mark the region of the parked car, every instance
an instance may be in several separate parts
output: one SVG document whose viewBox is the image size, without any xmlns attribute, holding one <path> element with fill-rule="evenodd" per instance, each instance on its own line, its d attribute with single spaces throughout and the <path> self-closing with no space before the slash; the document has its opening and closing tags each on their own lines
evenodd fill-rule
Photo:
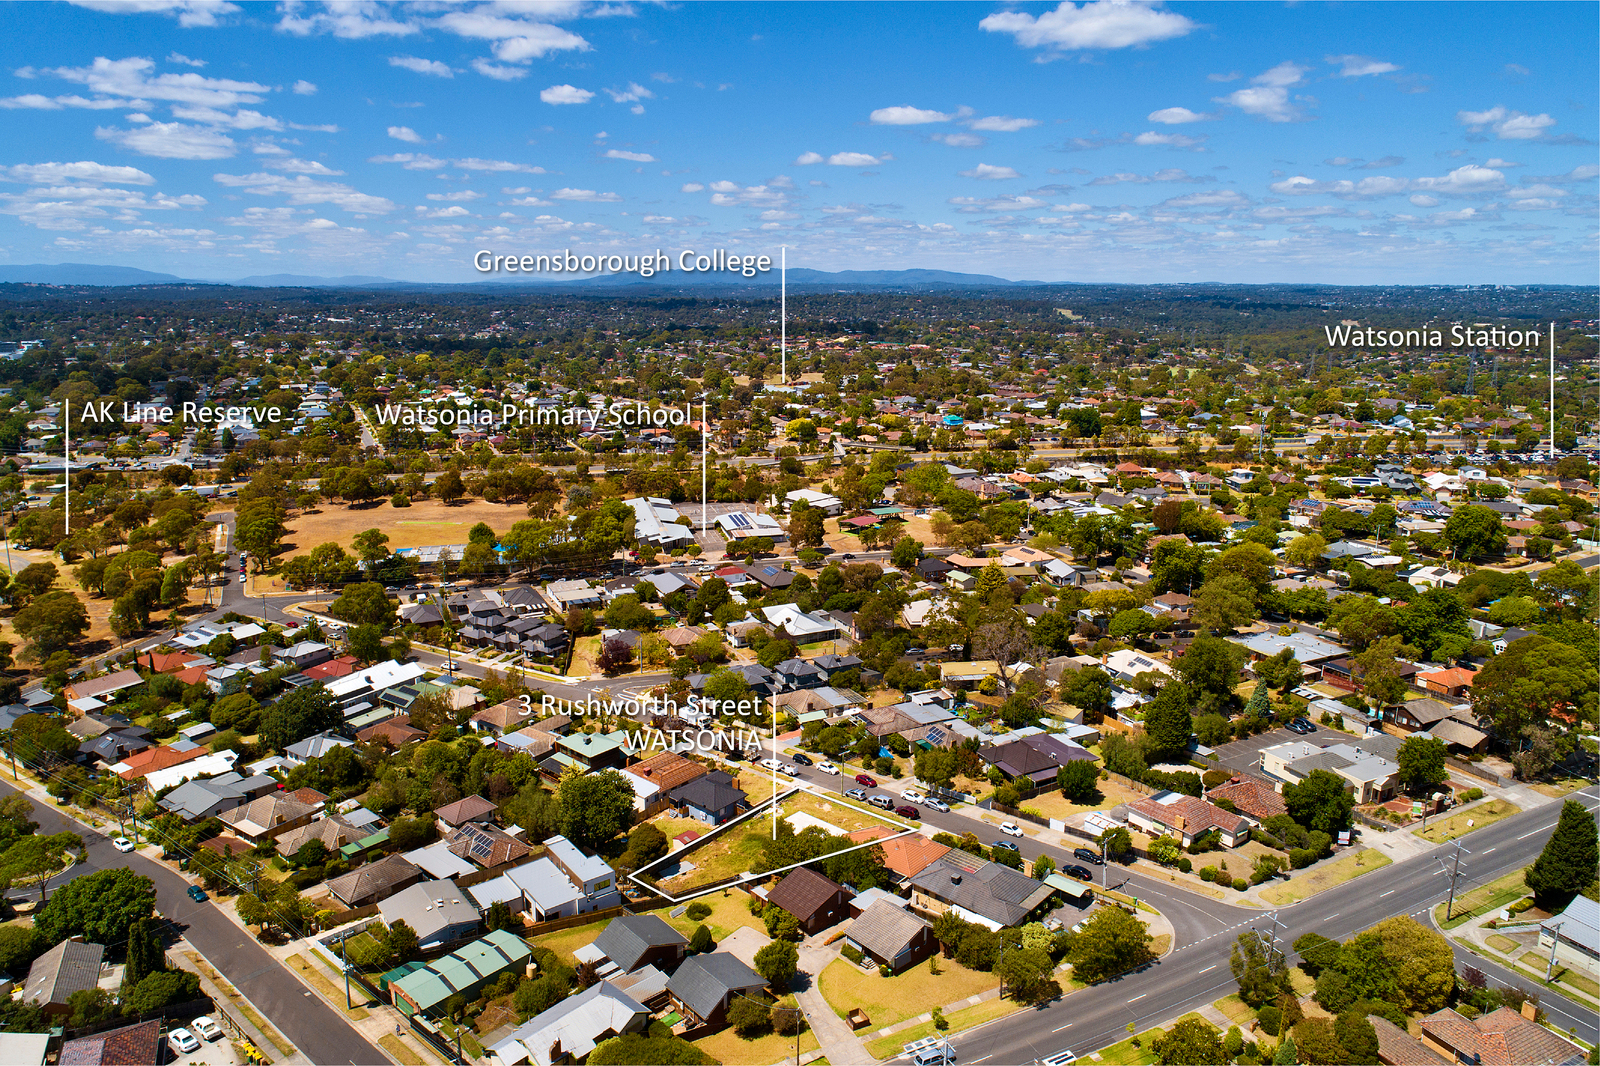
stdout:
<svg viewBox="0 0 1600 1066">
<path fill-rule="evenodd" d="M 731 749 L 725 753 L 725 758 L 735 762 L 744 760 L 746 757 L 745 753 L 737 749 Z"/>
<path fill-rule="evenodd" d="M 790 777 L 797 777 L 799 772 L 797 767 L 791 764 L 785 763 L 778 766 L 778 772 L 783 775 Z"/>
<path fill-rule="evenodd" d="M 923 806 L 931 810 L 946 813 L 950 811 L 949 805 L 938 799 L 933 797 L 926 797 L 921 801 Z"/>
<path fill-rule="evenodd" d="M 168 1042 L 174 1052 L 181 1054 L 188 1054 L 198 1051 L 201 1045 L 199 1040 L 185 1028 L 180 1027 L 171 1031 L 168 1036 Z"/>
<path fill-rule="evenodd" d="M 1306 719 L 1304 717 L 1295 719 L 1288 724 L 1287 728 L 1291 731 L 1299 735 L 1304 735 L 1316 732 L 1316 727 Z"/>
<path fill-rule="evenodd" d="M 1074 849 L 1073 853 L 1075 858 L 1096 865 L 1104 865 L 1103 857 L 1098 853 L 1090 849 L 1079 847 Z"/>
<path fill-rule="evenodd" d="M 1019 852 L 1020 850 L 1018 846 L 1015 842 L 1007 840 L 997 840 L 991 843 L 991 848 L 1008 850 L 1014 852 Z"/>
<path fill-rule="evenodd" d="M 920 820 L 920 813 L 916 807 L 909 805 L 901 805 L 894 808 L 894 813 L 903 818 L 914 820 Z"/>
<path fill-rule="evenodd" d="M 186 889 L 186 893 L 194 902 L 203 902 L 207 900 L 208 896 L 204 889 L 196 885 L 191 885 Z"/>
<path fill-rule="evenodd" d="M 867 800 L 867 794 L 865 790 L 861 788 L 852 788 L 842 794 L 847 798 L 863 801 Z"/>
<path fill-rule="evenodd" d="M 873 794 L 868 798 L 868 802 L 875 806 L 885 810 L 892 810 L 896 806 L 892 798 L 883 794 Z"/>
<path fill-rule="evenodd" d="M 1085 867 L 1073 864 L 1070 864 L 1063 867 L 1063 872 L 1069 876 L 1086 881 L 1093 881 L 1093 874 Z"/>
<path fill-rule="evenodd" d="M 876 787 L 878 783 L 876 779 L 869 775 L 863 773 L 855 776 L 856 783 L 864 787 Z"/>
<path fill-rule="evenodd" d="M 194 1019 L 188 1026 L 192 1033 L 205 1041 L 210 1042 L 222 1038 L 224 1034 L 221 1028 L 208 1016 L 201 1016 Z"/>
<path fill-rule="evenodd" d="M 779 768 L 781 764 L 776 758 L 768 757 L 761 760 L 759 765 L 766 769 L 775 770 Z"/>
<path fill-rule="evenodd" d="M 1011 822 L 1002 822 L 999 827 L 1002 832 L 1010 836 L 1020 837 L 1024 836 L 1023 830 L 1016 824 Z"/>
<path fill-rule="evenodd" d="M 913 789 L 906 789 L 901 794 L 901 798 L 910 803 L 920 803 L 926 798 L 923 794 Z"/>
<path fill-rule="evenodd" d="M 828 761 L 824 761 L 816 764 L 816 769 L 823 773 L 831 775 L 838 775 L 840 772 L 837 766 Z"/>
<path fill-rule="evenodd" d="M 813 760 L 808 756 L 802 753 L 795 753 L 792 757 L 794 763 L 801 765 L 808 766 L 814 765 Z"/>
<path fill-rule="evenodd" d="M 134 851 L 136 846 L 128 838 L 121 836 L 117 836 L 112 842 L 115 849 L 123 853 L 128 853 Z"/>
</svg>

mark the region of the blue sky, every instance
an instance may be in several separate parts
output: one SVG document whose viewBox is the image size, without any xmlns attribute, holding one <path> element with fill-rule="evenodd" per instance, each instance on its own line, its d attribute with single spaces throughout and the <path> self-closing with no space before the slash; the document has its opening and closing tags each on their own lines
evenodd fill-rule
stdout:
<svg viewBox="0 0 1600 1066">
<path fill-rule="evenodd" d="M 92 0 L 77 4 L 8 4 L 0 96 L 0 262 L 105 262 L 218 280 L 262 273 L 371 274 L 426 281 L 473 281 L 472 253 L 698 251 L 789 252 L 788 264 L 826 270 L 932 268 L 1055 281 L 1596 284 L 1598 6 L 1592 3 L 1210 4 L 761 3 L 659 4 L 568 2 L 268 4 L 161 0 Z"/>
</svg>

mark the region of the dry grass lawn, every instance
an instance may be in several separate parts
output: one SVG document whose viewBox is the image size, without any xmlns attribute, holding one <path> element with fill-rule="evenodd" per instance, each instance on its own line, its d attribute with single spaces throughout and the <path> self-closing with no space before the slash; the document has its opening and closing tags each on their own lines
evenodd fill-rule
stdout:
<svg viewBox="0 0 1600 1066">
<path fill-rule="evenodd" d="M 1021 1010 L 1024 1006 L 1014 1000 L 995 998 L 946 1015 L 949 1026 L 948 1033 L 952 1035 Z M 936 1029 L 930 1020 L 905 1029 L 892 1035 L 868 1042 L 866 1048 L 874 1058 L 881 1059 L 898 1056 L 905 1044 L 934 1034 Z"/>
<path fill-rule="evenodd" d="M 1100 801 L 1093 804 L 1075 804 L 1067 800 L 1057 788 L 1022 802 L 1023 809 L 1037 810 L 1042 817 L 1064 820 L 1073 815 L 1108 810 L 1120 804 L 1127 803 L 1144 797 L 1145 793 L 1137 792 L 1112 779 L 1099 782 Z"/>
<path fill-rule="evenodd" d="M 1256 1016 L 1256 1012 L 1235 993 L 1214 1002 L 1213 1006 L 1242 1029 L 1247 1029 Z"/>
<path fill-rule="evenodd" d="M 770 1032 L 752 1039 L 741 1037 L 731 1026 L 720 1032 L 692 1042 L 694 1046 L 727 1066 L 766 1066 L 771 1063 L 781 1063 L 794 1056 L 796 1047 L 796 1036 L 785 1036 Z M 798 1046 L 802 1055 L 819 1047 L 819 1040 L 808 1028 L 798 1036 Z M 789 1007 L 796 1006 L 793 994 L 784 996 L 774 1005 Z"/>
<path fill-rule="evenodd" d="M 784 801 L 782 813 L 803 812 L 835 827 L 838 832 L 847 833 L 875 826 L 884 826 L 896 830 L 912 827 L 904 820 L 886 813 L 880 814 L 873 809 L 835 799 L 829 800 L 806 793 L 800 793 Z"/>
<path fill-rule="evenodd" d="M 1425 828 L 1414 830 L 1414 834 L 1436 844 L 1445 842 L 1478 830 L 1521 811 L 1522 809 L 1506 800 L 1494 799 L 1439 821 L 1434 821 Z"/>
<path fill-rule="evenodd" d="M 278 558 L 283 560 L 308 553 L 318 545 L 332 541 L 348 549 L 354 536 L 368 529 L 379 528 L 389 535 L 391 549 L 447 544 L 467 543 L 469 530 L 480 521 L 486 523 L 498 533 L 505 534 L 517 522 L 527 518 L 526 507 L 520 504 L 495 504 L 475 499 L 448 506 L 436 500 L 417 501 L 407 508 L 395 509 L 386 500 L 372 505 L 350 507 L 340 504 L 327 504 L 313 511 L 296 513 L 288 522 L 284 551 Z"/>
<path fill-rule="evenodd" d="M 1288 882 L 1264 889 L 1260 897 L 1271 904 L 1280 906 L 1298 902 L 1329 888 L 1390 864 L 1392 860 L 1386 855 L 1373 849 L 1364 849 L 1334 861 L 1321 863 L 1311 873 L 1298 875 Z"/>
<path fill-rule="evenodd" d="M 1000 982 L 996 975 L 967 969 L 952 960 L 938 959 L 940 974 L 934 976 L 930 971 L 932 959 L 926 960 L 900 974 L 886 978 L 875 972 L 865 973 L 848 961 L 840 959 L 829 965 L 819 977 L 819 989 L 829 1004 L 842 1019 L 854 1008 L 866 1011 L 873 1029 L 892 1025 L 940 1006 L 998 987 Z"/>
<path fill-rule="evenodd" d="M 670 913 L 677 907 L 654 912 L 687 937 L 691 937 L 699 924 L 705 924 L 718 944 L 741 926 L 751 928 L 765 935 L 766 930 L 762 922 L 750 913 L 748 905 L 749 896 L 742 891 L 728 890 L 723 893 L 713 893 L 694 901 L 704 903 L 712 908 L 712 913 L 699 921 L 692 921 L 685 914 L 673 918 Z"/>
</svg>

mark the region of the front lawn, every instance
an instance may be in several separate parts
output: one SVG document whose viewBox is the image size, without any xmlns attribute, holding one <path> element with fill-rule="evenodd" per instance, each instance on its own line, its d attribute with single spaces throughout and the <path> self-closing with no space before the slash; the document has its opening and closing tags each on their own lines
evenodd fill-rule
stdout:
<svg viewBox="0 0 1600 1066">
<path fill-rule="evenodd" d="M 1067 800 L 1058 789 L 1052 789 L 1022 802 L 1021 809 L 1037 811 L 1041 817 L 1066 820 L 1071 815 L 1108 810 L 1121 804 L 1144 798 L 1144 794 L 1136 792 L 1113 780 L 1104 780 L 1097 783 L 1101 799 L 1091 804 L 1076 804 Z"/>
<path fill-rule="evenodd" d="M 1272 905 L 1282 906 L 1301 901 L 1320 892 L 1390 864 L 1392 859 L 1375 849 L 1364 848 L 1354 853 L 1330 862 L 1325 860 L 1309 872 L 1297 875 L 1290 882 L 1263 889 L 1260 897 Z"/>
<path fill-rule="evenodd" d="M 881 1028 L 984 991 L 999 987 L 1000 981 L 996 975 L 967 969 L 954 961 L 940 958 L 938 962 L 940 972 L 937 976 L 930 972 L 933 959 L 928 959 L 896 976 L 885 978 L 876 972 L 864 973 L 847 960 L 840 959 L 827 966 L 819 979 L 819 989 L 840 1018 L 846 1018 L 852 1009 L 860 1008 L 868 1014 L 872 1029 Z"/>
<path fill-rule="evenodd" d="M 752 1039 L 743 1038 L 730 1026 L 717 1033 L 691 1042 L 695 1047 L 726 1066 L 765 1066 L 772 1063 L 781 1063 L 795 1056 L 796 1039 L 794 1035 L 785 1036 L 770 1031 Z M 800 1055 L 820 1047 L 815 1034 L 808 1028 L 798 1036 Z M 796 1005 L 794 997 L 791 993 L 779 1000 L 777 1005 L 792 1007 Z"/>
<path fill-rule="evenodd" d="M 1528 894 L 1524 879 L 1524 871 L 1520 869 L 1511 872 L 1485 885 L 1479 886 L 1457 896 L 1451 909 L 1452 917 L 1446 922 L 1444 904 L 1435 907 L 1435 920 L 1445 929 L 1452 929 L 1466 922 L 1515 902 Z"/>
<path fill-rule="evenodd" d="M 1414 834 L 1436 844 L 1445 842 L 1478 830 L 1514 814 L 1520 813 L 1521 808 L 1503 799 L 1494 799 L 1439 821 L 1434 821 L 1425 828 L 1414 830 Z"/>
<path fill-rule="evenodd" d="M 757 918 L 750 914 L 747 901 L 751 898 L 743 891 L 727 890 L 722 893 L 714 893 L 701 897 L 693 902 L 706 904 L 712 908 L 712 913 L 700 921 L 691 921 L 685 914 L 673 918 L 669 910 L 653 911 L 687 937 L 691 937 L 699 924 L 706 924 L 714 939 L 719 943 L 738 928 L 747 927 L 755 929 L 765 935 L 765 925 Z"/>
<path fill-rule="evenodd" d="M 1024 1005 L 1012 999 L 993 998 L 946 1015 L 949 1026 L 945 1034 L 951 1036 L 1023 1009 Z M 934 1023 L 930 1021 L 908 1027 L 892 1035 L 872 1040 L 866 1044 L 867 1050 L 876 1060 L 899 1056 L 904 1044 L 936 1034 Z"/>
</svg>

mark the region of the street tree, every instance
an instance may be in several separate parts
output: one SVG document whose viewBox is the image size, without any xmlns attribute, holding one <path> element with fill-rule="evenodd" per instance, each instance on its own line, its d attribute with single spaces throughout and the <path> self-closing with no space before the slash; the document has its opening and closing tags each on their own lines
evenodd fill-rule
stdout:
<svg viewBox="0 0 1600 1066">
<path fill-rule="evenodd" d="M 1285 783 L 1282 793 L 1288 812 L 1293 821 L 1311 830 L 1332 834 L 1350 827 L 1354 802 L 1353 796 L 1347 791 L 1344 779 L 1328 770 L 1314 769 L 1300 783 Z"/>
<path fill-rule="evenodd" d="M 153 916 L 155 901 L 155 887 L 151 880 L 125 867 L 97 871 L 72 879 L 58 889 L 35 919 L 35 927 L 51 945 L 81 934 L 87 941 L 108 945 L 124 943 L 133 922 Z"/>
<path fill-rule="evenodd" d="M 1285 957 L 1268 937 L 1254 929 L 1239 934 L 1230 952 L 1230 968 L 1239 987 L 1240 998 L 1253 1007 L 1259 1007 L 1273 1000 L 1287 989 L 1287 970 Z"/>
<path fill-rule="evenodd" d="M 1213 1026 L 1199 1018 L 1184 1018 L 1152 1041 L 1152 1049 L 1160 1066 L 1224 1066 L 1232 1060 L 1224 1047 L 1221 1036 Z"/>
<path fill-rule="evenodd" d="M 1600 857 L 1595 823 L 1590 813 L 1577 801 L 1568 798 L 1564 803 L 1555 829 L 1536 860 L 1524 873 L 1525 882 L 1542 906 L 1552 909 L 1565 904 L 1595 881 Z"/>
<path fill-rule="evenodd" d="M 1088 920 L 1080 932 L 1069 935 L 1066 958 L 1073 964 L 1075 976 L 1084 981 L 1095 982 L 1128 971 L 1149 961 L 1153 957 L 1150 948 L 1151 937 L 1145 924 L 1133 915 L 1117 907 L 1101 908 Z"/>
<path fill-rule="evenodd" d="M 389 599 L 383 586 L 375 582 L 365 582 L 346 586 L 341 594 L 329 606 L 330 613 L 344 621 L 354 625 L 371 624 L 387 627 L 393 623 L 396 613 L 394 602 Z"/>
</svg>

